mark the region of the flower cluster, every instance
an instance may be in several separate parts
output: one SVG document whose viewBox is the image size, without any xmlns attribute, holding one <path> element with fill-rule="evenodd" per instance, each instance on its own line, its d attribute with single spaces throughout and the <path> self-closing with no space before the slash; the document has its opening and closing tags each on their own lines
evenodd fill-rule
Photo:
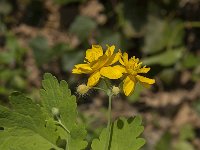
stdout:
<svg viewBox="0 0 200 150">
<path fill-rule="evenodd" d="M 144 67 L 140 66 L 142 65 L 138 58 L 132 57 L 128 60 L 128 54 L 126 53 L 121 54 L 120 50 L 116 53 L 114 53 L 115 47 L 114 45 L 110 46 L 107 45 L 107 49 L 104 54 L 101 45 L 92 45 L 92 48 L 87 50 L 86 52 L 86 56 L 83 64 L 77 64 L 72 71 L 72 73 L 77 74 L 89 74 L 87 85 L 90 88 L 95 86 L 99 81 L 101 77 L 105 77 L 109 79 L 116 79 L 123 78 L 123 90 L 125 95 L 128 96 L 134 91 L 135 86 L 137 82 L 141 83 L 144 87 L 149 87 L 150 85 L 155 83 L 155 80 L 142 76 L 141 74 L 147 73 L 150 69 L 145 66 Z"/>
</svg>

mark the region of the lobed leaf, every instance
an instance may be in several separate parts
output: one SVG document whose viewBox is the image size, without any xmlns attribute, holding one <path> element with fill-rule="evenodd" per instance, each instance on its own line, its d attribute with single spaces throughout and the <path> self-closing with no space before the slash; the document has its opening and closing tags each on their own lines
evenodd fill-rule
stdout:
<svg viewBox="0 0 200 150">
<path fill-rule="evenodd" d="M 112 131 L 109 143 L 109 147 L 108 150 L 137 150 L 142 147 L 145 143 L 145 140 L 142 138 L 137 137 L 143 132 L 144 128 L 145 127 L 141 126 L 142 121 L 141 118 L 137 116 L 133 119 L 134 118 L 129 118 L 128 120 L 124 118 L 121 118 L 114 122 L 113 126 L 112 127 Z M 105 149 L 106 141 L 106 140 L 110 138 L 107 137 L 108 133 L 106 132 L 109 130 L 105 129 L 104 128 L 100 135 L 99 139 L 94 139 L 92 143 L 92 149 L 95 150 L 101 150 Z"/>
<path fill-rule="evenodd" d="M 145 58 L 142 60 L 145 65 L 153 65 L 158 64 L 164 66 L 168 66 L 173 65 L 182 57 L 183 53 L 185 50 L 185 48 L 183 47 L 179 47 L 181 48 L 171 49 L 173 50 L 168 50 L 159 54 L 151 56 L 147 58 Z"/>
<path fill-rule="evenodd" d="M 62 149 L 56 145 L 56 141 L 58 137 L 58 134 L 56 130 L 57 127 L 53 124 L 51 120 L 46 121 L 46 119 L 41 107 L 33 103 L 31 99 L 27 98 L 22 94 L 17 92 L 15 92 L 10 96 L 10 100 L 12 109 L 9 109 L 2 106 L 0 106 L 0 126 L 2 130 L 0 132 L 0 149 L 6 150 L 15 149 L 22 149 L 22 148 L 27 150 L 32 149 L 36 149 L 40 150 L 45 149 L 49 149 L 53 148 L 57 150 L 58 150 Z"/>
<path fill-rule="evenodd" d="M 5 150 L 20 150 L 24 149 L 29 150 L 48 150 L 52 149 L 57 150 L 65 149 L 72 150 L 78 150 L 83 149 L 87 146 L 87 142 L 84 139 L 86 135 L 86 131 L 82 125 L 78 125 L 76 121 L 77 117 L 77 107 L 76 100 L 75 96 L 72 96 L 67 84 L 64 80 L 59 83 L 55 77 L 48 73 L 44 75 L 44 79 L 42 83 L 44 89 L 41 90 L 41 95 L 43 107 L 37 104 L 33 103 L 33 101 L 22 94 L 17 92 L 13 93 L 10 98 L 11 109 L 1 106 L 0 107 L 0 149 Z M 52 108 L 57 108 L 59 111 L 62 124 L 68 129 L 70 133 L 66 132 L 62 127 L 57 125 L 52 114 Z"/>
<path fill-rule="evenodd" d="M 66 81 L 63 80 L 59 83 L 56 78 L 49 73 L 44 74 L 44 79 L 42 82 L 43 89 L 40 91 L 41 95 L 42 101 L 44 108 L 49 116 L 49 117 L 53 117 L 52 114 L 52 108 L 56 108 L 58 109 L 60 113 L 60 117 L 61 121 L 70 132 L 70 136 L 65 132 L 61 129 L 59 130 L 62 137 L 68 141 L 66 144 L 70 150 L 77 150 L 82 149 L 87 146 L 87 142 L 83 140 L 85 138 L 86 134 L 86 130 L 85 130 L 83 125 L 77 125 L 76 121 L 77 117 L 77 110 L 76 97 L 71 95 L 71 91 L 68 89 L 68 85 Z"/>
</svg>

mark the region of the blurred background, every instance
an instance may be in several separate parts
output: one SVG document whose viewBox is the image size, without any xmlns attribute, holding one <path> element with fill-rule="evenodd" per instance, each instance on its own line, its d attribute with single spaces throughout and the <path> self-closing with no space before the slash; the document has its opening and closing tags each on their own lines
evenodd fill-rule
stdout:
<svg viewBox="0 0 200 150">
<path fill-rule="evenodd" d="M 130 56 L 134 55 L 142 60 L 143 64 L 150 66 L 152 68 L 150 72 L 147 76 L 156 79 L 156 84 L 150 89 L 145 89 L 138 84 L 133 95 L 126 97 L 122 94 L 114 98 L 113 103 L 113 117 L 126 116 L 142 115 L 144 121 L 145 131 L 143 135 L 147 141 L 144 150 L 200 150 L 200 37 L 200 0 L 147 0 L 83 0 L 0 0 L 0 103 L 3 105 L 8 105 L 8 97 L 12 91 L 20 91 L 25 93 L 36 101 L 39 101 L 39 90 L 43 74 L 49 72 L 56 76 L 59 80 L 63 79 L 67 81 L 74 95 L 78 85 L 87 81 L 86 76 L 72 75 L 71 70 L 75 64 L 83 62 L 86 50 L 91 47 L 91 44 L 99 44 L 103 46 L 115 44 L 117 49 L 120 49 L 124 52 L 128 52 Z M 97 136 L 106 122 L 107 97 L 103 93 L 96 91 L 91 91 L 87 96 L 81 97 L 77 95 L 80 114 L 79 121 L 87 124 L 87 128 L 89 132 L 87 139 L 89 141 Z"/>
</svg>

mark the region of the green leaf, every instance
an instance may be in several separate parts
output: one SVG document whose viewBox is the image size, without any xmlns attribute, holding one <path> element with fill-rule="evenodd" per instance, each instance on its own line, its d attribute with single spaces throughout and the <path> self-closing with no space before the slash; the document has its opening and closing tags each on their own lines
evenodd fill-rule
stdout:
<svg viewBox="0 0 200 150">
<path fill-rule="evenodd" d="M 164 66 L 168 66 L 173 65 L 182 57 L 183 53 L 183 51 L 186 49 L 182 47 L 180 48 L 179 48 L 171 50 L 166 51 L 160 54 L 159 54 L 152 56 L 147 57 L 149 58 L 145 58 L 141 61 L 146 65 L 151 65 L 158 64 Z"/>
<path fill-rule="evenodd" d="M 30 150 L 48 150 L 52 149 L 59 150 L 63 149 L 76 150 L 84 149 L 87 145 L 87 143 L 84 139 L 86 135 L 86 132 L 84 128 L 81 124 L 77 124 L 77 113 L 76 106 L 77 108 L 76 100 L 75 96 L 72 96 L 67 84 L 64 80 L 59 83 L 55 77 L 48 73 L 44 77 L 42 84 L 44 89 L 41 90 L 41 95 L 43 107 L 35 103 L 30 99 L 21 94 L 16 92 L 11 95 L 10 100 L 12 110 L 1 106 L 0 107 L 0 149 L 7 150 L 13 149 L 14 150 L 19 150 L 23 149 Z M 57 119 L 55 119 L 55 115 L 53 115 L 52 108 L 57 108 L 59 112 L 59 116 L 61 124 L 58 125 Z M 66 127 L 70 131 L 66 133 Z"/>
<path fill-rule="evenodd" d="M 33 50 L 34 56 L 38 65 L 42 65 L 44 63 L 49 62 L 47 61 L 51 58 L 50 56 L 51 50 L 48 44 L 49 44 L 46 38 L 42 36 L 38 36 L 34 38 L 30 41 L 29 46 L 30 44 L 30 46 Z"/>
<path fill-rule="evenodd" d="M 62 66 L 63 70 L 71 72 L 74 66 L 75 65 L 79 63 L 81 63 L 81 62 L 84 58 L 85 52 L 83 51 L 72 51 L 70 52 L 69 52 L 63 55 L 62 58 Z"/>
<path fill-rule="evenodd" d="M 195 68 L 192 73 L 192 79 L 194 82 L 198 82 L 200 79 L 200 66 L 199 66 Z"/>
<path fill-rule="evenodd" d="M 182 26 L 182 22 L 176 20 L 172 21 L 161 20 L 161 19 L 154 17 L 150 16 L 149 19 L 149 21 L 147 25 L 147 31 L 145 36 L 144 43 L 143 52 L 147 54 L 151 54 L 162 50 L 166 48 L 168 48 L 168 46 L 173 47 L 177 46 L 182 45 L 183 41 L 184 30 L 183 30 Z"/>
<path fill-rule="evenodd" d="M 118 150 L 116 149 L 125 150 L 137 150 L 142 147 L 145 143 L 145 140 L 142 138 L 137 137 L 143 132 L 144 128 L 141 124 L 142 122 L 142 121 L 141 117 L 138 117 L 138 116 L 133 119 L 134 118 L 129 118 L 128 120 L 124 118 L 121 118 L 114 122 L 112 129 L 111 137 L 109 143 L 110 143 L 109 148 L 109 150 Z M 108 136 L 107 129 L 103 129 L 103 130 L 100 135 L 99 139 L 94 139 L 92 143 L 92 149 L 95 150 L 103 150 L 107 141 L 106 140 L 108 139 L 107 134 Z"/>
<path fill-rule="evenodd" d="M 191 140 L 195 138 L 195 133 L 192 125 L 188 124 L 187 124 L 183 126 L 182 126 L 180 130 L 180 135 L 179 136 L 180 140 Z"/>
<path fill-rule="evenodd" d="M 140 2 L 140 0 L 127 0 L 122 3 L 124 4 L 123 9 L 124 19 L 129 22 L 130 22 L 135 31 L 136 32 L 140 32 L 140 31 L 143 27 L 147 21 L 147 16 L 148 10 L 147 12 L 148 7 L 147 2 Z"/>
<path fill-rule="evenodd" d="M 11 70 L 10 68 L 5 69 L 7 68 L 0 68 L 0 78 L 3 82 L 2 81 L 2 86 L 4 86 L 12 91 L 11 89 L 16 89 L 14 90 L 18 89 L 20 90 L 25 89 L 23 88 L 27 86 L 27 82 L 24 79 L 24 71 L 19 69 L 15 69 Z M 8 84 L 7 85 L 7 86 L 4 85 Z"/>
<path fill-rule="evenodd" d="M 19 44 L 17 39 L 13 34 L 9 33 L 7 33 L 6 38 L 7 39 L 6 42 L 6 47 L 7 51 L 4 51 L 0 53 L 0 64 L 7 64 L 18 63 L 22 63 L 22 59 L 26 51 L 26 49 L 22 48 Z"/>
<path fill-rule="evenodd" d="M 51 52 L 52 50 L 51 54 L 52 58 L 54 56 L 61 56 L 66 53 L 69 52 L 76 50 L 72 48 L 68 45 L 70 44 L 62 43 L 58 43 L 53 46 Z"/>
<path fill-rule="evenodd" d="M 91 19 L 89 17 L 83 16 L 78 16 L 70 26 L 69 31 L 69 32 L 74 34 L 78 36 L 80 40 L 84 40 L 88 38 L 92 33 L 92 32 L 96 27 L 97 26 L 96 22 L 95 22 Z"/>
<path fill-rule="evenodd" d="M 100 45 L 107 45 L 105 44 L 111 45 L 115 45 L 117 50 L 120 46 L 121 48 L 121 44 L 122 40 L 121 42 L 121 37 L 119 33 L 117 32 L 115 33 L 108 33 L 110 34 L 106 33 L 102 35 L 102 37 L 99 41 Z"/>
<path fill-rule="evenodd" d="M 155 150 L 167 150 L 172 149 L 171 146 L 172 136 L 169 132 L 165 132 L 167 133 L 164 133 L 160 140 L 158 142 L 155 147 Z"/>
<path fill-rule="evenodd" d="M 192 105 L 195 110 L 199 116 L 200 114 L 200 99 L 198 99 L 192 104 L 194 105 Z"/>
<path fill-rule="evenodd" d="M 50 117 L 53 117 L 52 112 L 52 108 L 56 108 L 58 109 L 60 113 L 60 117 L 61 121 L 64 125 L 70 132 L 70 136 L 62 131 L 61 132 L 63 138 L 67 139 L 68 143 L 67 144 L 68 149 L 73 150 L 82 149 L 86 147 L 87 143 L 84 139 L 86 135 L 86 130 L 85 130 L 83 125 L 77 125 L 77 110 L 76 97 L 71 95 L 71 91 L 68 88 L 68 84 L 63 80 L 59 83 L 55 77 L 48 73 L 47 72 L 44 76 L 44 80 L 42 81 L 42 85 L 44 89 L 42 89 L 40 93 L 41 93 L 42 101 L 44 108 Z"/>
<path fill-rule="evenodd" d="M 48 63 L 50 61 L 54 58 L 60 57 L 64 54 L 68 52 L 75 50 L 68 45 L 70 44 L 61 43 L 57 43 L 51 47 L 50 48 L 48 40 L 45 37 L 41 36 L 38 36 L 34 38 L 29 42 L 30 47 L 33 49 L 34 55 L 35 58 L 38 65 L 43 65 L 44 63 Z"/>
<path fill-rule="evenodd" d="M 167 85 L 171 85 L 175 76 L 176 76 L 177 70 L 174 68 L 167 68 L 163 70 L 159 73 L 158 77 L 159 75 L 159 77 L 162 81 L 163 82 Z"/>
<path fill-rule="evenodd" d="M 0 149 L 4 150 L 17 149 L 22 149 L 31 150 L 36 149 L 41 150 L 55 148 L 53 149 L 59 150 L 60 148 L 56 146 L 56 141 L 58 137 L 58 133 L 56 131 L 56 127 L 52 122 L 51 120 L 46 121 L 45 115 L 44 114 L 40 106 L 33 103 L 31 99 L 27 98 L 23 95 L 19 93 L 16 92 L 11 95 L 10 100 L 12 108 L 12 110 L 4 107 L 0 105 L 0 128 L 4 129 L 0 131 Z"/>
<path fill-rule="evenodd" d="M 195 149 L 192 144 L 187 141 L 180 141 L 176 142 L 176 143 L 174 147 L 174 150 L 195 150 Z"/>
<path fill-rule="evenodd" d="M 188 68 L 193 68 L 197 66 L 199 66 L 200 58 L 200 57 L 191 53 L 187 54 L 185 58 L 184 58 L 182 63 L 183 65 L 183 67 Z"/>
</svg>

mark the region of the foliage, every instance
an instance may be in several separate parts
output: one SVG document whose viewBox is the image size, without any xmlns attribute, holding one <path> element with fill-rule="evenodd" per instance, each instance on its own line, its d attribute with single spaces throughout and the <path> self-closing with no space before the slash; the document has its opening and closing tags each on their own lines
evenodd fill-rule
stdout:
<svg viewBox="0 0 200 150">
<path fill-rule="evenodd" d="M 41 105 L 35 103 L 29 98 L 19 92 L 15 92 L 11 94 L 10 98 L 10 102 L 11 108 L 0 106 L 0 143 L 1 141 L 0 149 L 8 150 L 13 149 L 39 149 L 37 150 L 52 149 L 59 150 L 63 149 L 78 150 L 83 149 L 87 146 L 87 142 L 84 140 L 86 135 L 86 131 L 82 124 L 77 124 L 77 105 L 75 96 L 71 96 L 71 92 L 68 88 L 68 84 L 63 80 L 59 83 L 55 77 L 48 73 L 46 73 L 42 82 L 43 87 L 40 91 L 41 95 Z M 121 118 L 113 123 L 112 132 L 110 140 L 110 150 L 118 148 L 122 149 L 137 150 L 142 146 L 143 146 L 145 142 L 143 138 L 137 138 L 142 132 L 144 128 L 140 125 L 142 121 L 140 117 L 135 117 L 134 119 L 130 117 L 127 121 L 125 118 Z M 93 141 L 92 147 L 94 150 L 103 149 L 108 138 L 106 135 L 106 129 L 104 129 L 100 136 L 100 141 L 96 140 Z"/>
<path fill-rule="evenodd" d="M 127 121 L 125 118 L 121 118 L 117 120 L 113 123 L 112 130 L 112 134 L 110 138 L 109 145 L 109 149 L 112 150 L 120 149 L 127 150 L 137 150 L 141 148 L 145 143 L 145 140 L 142 138 L 138 138 L 139 135 L 143 132 L 144 128 L 145 127 L 141 126 L 141 121 L 142 121 L 140 117 L 136 117 L 134 118 L 129 118 Z M 109 140 L 109 137 L 107 137 L 107 129 L 103 129 L 103 130 L 100 135 L 99 139 L 94 139 L 92 143 L 92 149 L 96 150 L 100 150 L 105 149 L 105 145 L 107 141 L 108 138 Z"/>
<path fill-rule="evenodd" d="M 0 137 L 1 144 L 0 148 L 5 150 L 10 149 L 51 149 L 53 148 L 57 150 L 67 147 L 67 149 L 76 149 L 74 150 L 82 149 L 87 146 L 87 142 L 83 140 L 85 138 L 86 132 L 84 128 L 81 124 L 77 124 L 76 97 L 72 96 L 67 84 L 65 81 L 61 81 L 59 85 L 57 79 L 50 74 L 45 74 L 43 82 L 43 89 L 41 89 L 42 106 L 34 103 L 32 100 L 26 97 L 22 94 L 17 92 L 12 94 L 10 98 L 10 101 L 12 109 L 1 106 L 0 113 L 0 120 L 1 128 Z M 66 133 L 63 126 L 56 125 L 54 117 L 56 116 L 52 112 L 52 108 L 57 108 L 60 114 L 59 117 L 64 126 L 68 129 L 70 133 Z M 64 139 L 64 144 L 59 145 L 59 140 L 62 144 Z"/>
<path fill-rule="evenodd" d="M 191 125 L 187 124 L 182 127 L 178 136 L 178 141 L 177 139 L 176 143 L 172 143 L 172 138 L 173 138 L 171 134 L 168 132 L 167 132 L 163 134 L 161 139 L 160 139 L 156 145 L 155 149 L 158 150 L 163 150 L 167 149 L 166 150 L 170 148 L 170 149 L 179 150 L 194 150 L 194 149 L 193 145 L 187 140 L 192 140 L 194 137 L 194 131 Z"/>
<path fill-rule="evenodd" d="M 78 16 L 75 20 L 71 25 L 69 29 L 69 32 L 76 35 L 81 39 L 79 40 L 84 40 L 91 36 L 92 33 L 97 25 L 96 24 L 94 21 L 87 17 L 82 16 Z"/>
<path fill-rule="evenodd" d="M 1 143 L 0 148 L 6 150 L 18 148 L 19 149 L 52 149 L 50 148 L 60 149 L 60 148 L 56 146 L 56 141 L 58 137 L 58 133 L 56 131 L 56 127 L 51 119 L 45 117 L 45 112 L 43 112 L 42 108 L 35 104 L 33 104 L 32 100 L 27 98 L 23 95 L 19 93 L 13 93 L 10 98 L 11 105 L 13 110 L 11 110 L 7 108 L 1 106 L 0 119 L 2 131 L 0 133 L 0 137 Z"/>
<path fill-rule="evenodd" d="M 76 85 L 86 81 L 80 76 L 72 76 L 71 70 L 75 64 L 81 63 L 84 58 L 84 54 L 86 49 L 93 44 L 100 44 L 105 48 L 107 44 L 112 45 L 116 45 L 116 49 L 120 48 L 122 52 L 126 52 L 141 59 L 143 65 L 147 65 L 151 67 L 151 72 L 147 77 L 156 79 L 156 84 L 150 89 L 145 90 L 138 84 L 135 88 L 134 94 L 126 98 L 122 95 L 119 101 L 117 96 L 113 106 L 120 105 L 114 111 L 114 115 L 123 114 L 129 116 L 136 113 L 142 113 L 145 119 L 145 126 L 150 130 L 145 130 L 145 136 L 154 138 L 147 138 L 145 150 L 154 149 L 158 147 L 162 150 L 166 148 L 182 149 L 182 146 L 189 145 L 199 149 L 198 144 L 194 144 L 199 140 L 198 134 L 199 130 L 198 122 L 199 118 L 193 120 L 198 123 L 190 122 L 191 116 L 183 115 L 185 121 L 190 123 L 195 132 L 194 139 L 185 140 L 181 140 L 177 134 L 171 134 L 169 138 L 162 138 L 161 132 L 165 134 L 165 129 L 174 130 L 178 132 L 182 132 L 180 128 L 175 127 L 175 121 L 180 112 L 186 112 L 181 109 L 185 103 L 199 114 L 200 107 L 199 92 L 194 88 L 199 89 L 200 71 L 200 47 L 199 42 L 200 38 L 199 7 L 199 0 L 188 1 L 184 0 L 162 0 L 158 1 L 154 0 L 145 1 L 137 0 L 115 1 L 83 0 L 0 0 L 0 104 L 10 107 L 8 96 L 14 91 L 19 91 L 25 94 L 36 102 L 40 102 L 38 89 L 41 85 L 42 74 L 45 72 L 51 72 L 61 79 L 65 79 L 75 94 Z M 95 100 L 103 97 L 102 94 L 95 91 L 94 94 L 89 93 L 91 97 L 79 97 L 78 103 L 84 111 L 78 121 L 83 122 L 82 118 L 87 118 L 87 124 L 88 134 L 87 139 L 97 137 L 104 123 L 103 118 L 107 101 L 101 101 Z M 151 120 L 156 114 L 160 117 L 154 126 Z M 161 139 L 165 144 L 158 145 L 157 138 Z M 176 143 L 181 146 L 171 147 L 172 143 Z M 92 115 L 102 111 L 102 116 Z M 185 92 L 188 97 L 180 98 Z M 125 99 L 132 105 L 127 106 Z M 114 80 L 111 84 L 118 85 Z M 99 105 L 103 107 L 99 110 L 97 109 Z M 163 120 L 169 123 L 162 123 Z M 100 121 L 97 125 L 97 120 Z"/>
</svg>

